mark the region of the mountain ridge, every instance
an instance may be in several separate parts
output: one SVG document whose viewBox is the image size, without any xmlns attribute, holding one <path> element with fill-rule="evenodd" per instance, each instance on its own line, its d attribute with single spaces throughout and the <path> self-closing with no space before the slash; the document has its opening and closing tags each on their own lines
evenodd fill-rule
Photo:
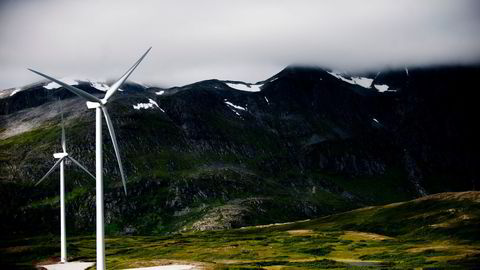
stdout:
<svg viewBox="0 0 480 270">
<path fill-rule="evenodd" d="M 118 177 L 111 145 L 105 144 L 105 163 L 107 227 L 113 233 L 168 233 L 189 230 L 218 229 L 310 218 L 367 205 L 387 203 L 415 198 L 423 194 L 474 189 L 478 184 L 478 175 L 473 169 L 478 160 L 475 154 L 476 135 L 467 125 L 479 119 L 474 109 L 474 91 L 470 88 L 479 72 L 479 67 L 467 67 L 425 70 L 409 70 L 408 80 L 405 71 L 380 74 L 370 84 L 387 84 L 397 91 L 380 91 L 359 85 L 346 74 L 343 80 L 322 69 L 288 67 L 262 83 L 260 91 L 243 91 L 232 89 L 225 81 L 209 80 L 174 88 L 143 87 L 137 84 L 127 84 L 112 103 L 111 111 L 126 169 L 130 197 L 124 198 L 114 178 Z M 94 125 L 82 101 L 66 91 L 45 89 L 41 84 L 0 100 L 0 182 L 5 193 L 16 194 L 24 202 L 15 202 L 1 215 L 13 220 L 4 229 L 32 230 L 28 218 L 12 214 L 20 208 L 42 230 L 50 230 L 56 225 L 41 216 L 55 220 L 56 177 L 53 173 L 46 185 L 35 189 L 30 185 L 50 167 L 52 152 L 59 147 L 59 112 L 64 110 L 70 151 L 89 168 L 93 167 L 94 134 L 86 127 Z M 71 195 L 67 211 L 74 221 L 70 231 L 90 231 L 94 195 L 91 183 L 81 181 L 82 173 L 68 168 L 67 173 L 75 180 L 67 186 Z M 93 93 L 98 92 L 91 85 L 79 84 L 79 88 Z"/>
</svg>

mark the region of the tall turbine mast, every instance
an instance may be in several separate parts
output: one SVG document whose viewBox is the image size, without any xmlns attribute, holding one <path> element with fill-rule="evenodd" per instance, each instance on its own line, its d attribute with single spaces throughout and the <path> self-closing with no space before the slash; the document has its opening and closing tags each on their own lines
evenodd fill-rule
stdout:
<svg viewBox="0 0 480 270">
<path fill-rule="evenodd" d="M 96 246 L 96 253 L 97 257 L 96 270 L 105 270 L 105 255 L 104 232 L 104 215 L 103 182 L 103 152 L 102 129 L 102 113 L 104 117 L 110 134 L 118 164 L 125 194 L 126 196 L 127 192 L 124 172 L 117 141 L 112 122 L 106 107 L 110 98 L 123 84 L 145 57 L 151 49 L 151 47 L 134 63 L 135 64 L 124 73 L 116 82 L 111 85 L 102 100 L 99 98 L 80 89 L 69 85 L 59 80 L 34 70 L 30 69 L 29 70 L 62 86 L 69 91 L 86 100 L 86 104 L 89 109 L 95 109 L 96 115 Z"/>
</svg>

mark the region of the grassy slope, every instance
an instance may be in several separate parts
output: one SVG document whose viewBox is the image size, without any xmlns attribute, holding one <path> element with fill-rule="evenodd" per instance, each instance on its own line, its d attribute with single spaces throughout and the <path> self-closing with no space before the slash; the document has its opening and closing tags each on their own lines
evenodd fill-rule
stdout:
<svg viewBox="0 0 480 270">
<path fill-rule="evenodd" d="M 153 265 L 166 263 L 170 261 L 195 262 L 208 268 L 223 269 L 315 269 L 356 267 L 360 268 L 377 267 L 381 266 L 401 269 L 419 267 L 443 267 L 463 269 L 473 268 L 480 263 L 480 192 L 463 192 L 461 193 L 441 193 L 406 202 L 364 208 L 312 220 L 265 226 L 249 227 L 231 230 L 179 234 L 171 236 L 138 236 L 112 237 L 107 240 L 107 264 L 110 269 L 118 269 L 142 265 Z M 50 236 L 1 241 L 1 262 L 23 262 L 26 266 L 33 261 L 43 261 L 58 258 L 58 238 Z M 94 260 L 95 252 L 94 236 L 69 238 L 69 260 Z"/>
</svg>

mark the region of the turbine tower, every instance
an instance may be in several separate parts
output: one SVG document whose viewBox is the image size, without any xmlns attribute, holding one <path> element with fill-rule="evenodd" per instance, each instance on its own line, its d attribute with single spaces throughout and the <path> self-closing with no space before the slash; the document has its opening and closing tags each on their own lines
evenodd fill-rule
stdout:
<svg viewBox="0 0 480 270">
<path fill-rule="evenodd" d="M 110 116 L 109 115 L 106 106 L 111 97 L 123 84 L 152 48 L 150 47 L 132 67 L 128 69 L 124 75 L 109 87 L 103 99 L 101 99 L 78 88 L 69 85 L 59 80 L 34 70 L 30 69 L 29 70 L 62 86 L 69 91 L 86 100 L 86 104 L 89 109 L 95 109 L 96 113 L 96 257 L 96 270 L 105 270 L 105 254 L 104 231 L 104 210 L 103 187 L 103 172 L 102 126 L 102 114 L 103 112 L 113 145 L 117 160 L 124 189 L 125 195 L 127 194 L 124 172 L 118 145 Z"/>
<path fill-rule="evenodd" d="M 64 167 L 64 163 L 66 159 L 70 160 L 88 174 L 94 179 L 96 178 L 83 166 L 80 163 L 67 153 L 66 148 L 66 142 L 64 125 L 63 120 L 63 115 L 62 113 L 61 131 L 62 129 L 61 138 L 61 144 L 63 152 L 53 154 L 54 158 L 58 159 L 51 169 L 35 184 L 35 186 L 39 185 L 42 181 L 48 177 L 59 165 L 60 167 L 60 209 L 61 247 L 61 252 L 60 261 L 63 263 L 67 262 L 66 236 L 65 208 L 65 186 Z"/>
</svg>

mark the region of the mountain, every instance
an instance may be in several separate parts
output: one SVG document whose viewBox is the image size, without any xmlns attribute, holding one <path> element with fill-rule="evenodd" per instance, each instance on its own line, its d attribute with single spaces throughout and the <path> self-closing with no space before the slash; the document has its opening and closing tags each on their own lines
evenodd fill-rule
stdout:
<svg viewBox="0 0 480 270">
<path fill-rule="evenodd" d="M 479 134 L 472 126 L 478 121 L 475 84 L 480 72 L 480 67 L 443 67 L 386 71 L 374 74 L 341 74 L 320 68 L 290 66 L 267 80 L 253 84 L 234 81 L 207 80 L 180 87 L 160 88 L 128 83 L 109 108 L 117 133 L 126 169 L 128 196 L 123 195 L 112 147 L 106 138 L 105 153 L 105 184 L 106 229 L 108 233 L 168 233 L 192 230 L 210 230 L 310 218 L 375 204 L 382 204 L 411 199 L 427 194 L 448 191 L 475 190 L 479 180 L 474 166 L 479 163 L 477 138 Z M 34 188 L 32 184 L 49 169 L 53 162 L 51 154 L 60 148 L 59 111 L 65 112 L 68 150 L 80 161 L 93 171 L 94 165 L 94 117 L 82 100 L 48 82 L 42 82 L 19 88 L 0 91 L 0 181 L 2 229 L 21 232 L 55 231 L 58 218 L 58 175 L 52 174 L 44 184 Z M 67 211 L 69 232 L 94 231 L 94 184 L 81 171 L 69 166 L 67 170 Z M 76 86 L 93 94 L 100 94 L 104 87 L 98 82 L 72 81 Z"/>
</svg>

